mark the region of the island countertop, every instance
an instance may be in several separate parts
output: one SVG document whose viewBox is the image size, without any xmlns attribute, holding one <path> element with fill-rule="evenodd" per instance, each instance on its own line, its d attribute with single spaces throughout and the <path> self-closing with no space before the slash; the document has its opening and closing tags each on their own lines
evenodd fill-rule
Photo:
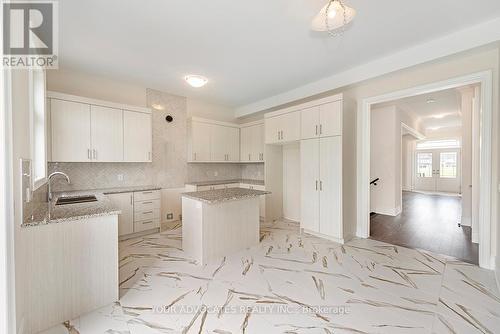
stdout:
<svg viewBox="0 0 500 334">
<path fill-rule="evenodd" d="M 209 190 L 203 191 L 191 192 L 183 193 L 182 196 L 210 204 L 215 204 L 224 202 L 256 197 L 263 195 L 269 194 L 272 192 L 265 191 L 261 191 L 252 189 L 236 188 L 228 188 L 226 189 Z"/>
</svg>

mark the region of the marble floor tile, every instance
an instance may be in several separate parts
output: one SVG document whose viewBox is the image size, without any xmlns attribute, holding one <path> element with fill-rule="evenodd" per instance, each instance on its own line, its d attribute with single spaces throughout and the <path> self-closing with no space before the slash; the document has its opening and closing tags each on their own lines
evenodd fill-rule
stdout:
<svg viewBox="0 0 500 334">
<path fill-rule="evenodd" d="M 448 257 L 420 250 L 410 249 L 368 239 L 355 239 L 343 245 L 301 233 L 298 224 L 288 220 L 261 224 L 261 241 L 259 245 L 215 260 L 201 267 L 182 251 L 181 228 L 120 242 L 120 301 L 58 326 L 43 334 L 75 333 L 84 334 L 104 333 L 111 334 L 186 333 L 359 333 L 500 333 L 500 295 L 493 272 Z"/>
</svg>

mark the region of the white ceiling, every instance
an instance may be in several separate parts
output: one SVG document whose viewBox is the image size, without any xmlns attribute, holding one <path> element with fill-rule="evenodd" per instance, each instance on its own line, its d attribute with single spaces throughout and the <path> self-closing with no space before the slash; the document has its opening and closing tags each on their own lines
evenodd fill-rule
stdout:
<svg viewBox="0 0 500 334">
<path fill-rule="evenodd" d="M 450 89 L 442 91 L 405 98 L 377 105 L 378 106 L 395 105 L 400 109 L 413 117 L 425 131 L 426 135 L 430 135 L 433 132 L 441 132 L 445 130 L 449 131 L 460 130 L 462 125 L 461 102 L 461 97 L 460 92 L 456 89 Z M 428 103 L 429 100 L 433 100 L 433 103 Z"/>
<path fill-rule="evenodd" d="M 481 0 L 480 4 L 462 0 L 423 0 L 417 1 L 383 0 L 375 1 L 347 0 L 348 4 L 359 11 L 352 25 L 342 38 L 331 38 L 324 34 L 310 31 L 310 21 L 327 0 L 263 0 L 245 1 L 223 0 L 202 1 L 198 0 L 150 0 L 146 1 L 102 0 L 60 0 L 60 66 L 94 73 L 190 97 L 200 98 L 226 105 L 236 107 L 275 95 L 395 52 L 481 22 L 500 16 L 500 0 Z M 192 89 L 183 80 L 183 76 L 190 73 L 206 75 L 210 81 L 203 89 Z"/>
</svg>

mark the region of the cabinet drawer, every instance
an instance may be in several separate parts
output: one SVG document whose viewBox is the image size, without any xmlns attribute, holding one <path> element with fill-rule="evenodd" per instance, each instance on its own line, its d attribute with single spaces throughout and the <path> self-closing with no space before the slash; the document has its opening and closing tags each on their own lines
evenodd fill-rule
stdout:
<svg viewBox="0 0 500 334">
<path fill-rule="evenodd" d="M 141 221 L 146 220 L 159 219 L 160 217 L 160 209 L 154 209 L 150 210 L 140 211 L 135 211 L 134 214 L 134 221 Z"/>
<path fill-rule="evenodd" d="M 152 191 L 147 191 L 135 192 L 134 195 L 134 200 L 135 202 L 142 201 L 146 201 L 156 199 L 160 199 L 160 191 L 158 190 L 150 190 Z"/>
<path fill-rule="evenodd" d="M 138 221 L 134 222 L 134 232 L 139 232 L 152 229 L 159 227 L 159 219 L 148 219 L 150 220 Z"/>
<path fill-rule="evenodd" d="M 155 209 L 159 209 L 160 207 L 160 200 L 158 199 L 152 199 L 154 200 L 142 201 L 136 201 L 134 204 L 134 212 L 140 212 L 149 211 Z"/>
</svg>

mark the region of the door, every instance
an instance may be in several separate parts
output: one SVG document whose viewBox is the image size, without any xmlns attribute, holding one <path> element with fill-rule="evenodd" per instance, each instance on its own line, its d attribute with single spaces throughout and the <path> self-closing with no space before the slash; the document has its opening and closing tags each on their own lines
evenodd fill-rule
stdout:
<svg viewBox="0 0 500 334">
<path fill-rule="evenodd" d="M 266 118 L 265 121 L 265 143 L 268 144 L 274 144 L 280 142 L 281 135 L 280 130 L 281 132 L 280 116 L 276 116 L 274 117 Z"/>
<path fill-rule="evenodd" d="M 190 159 L 193 161 L 210 161 L 211 157 L 211 142 L 210 138 L 211 134 L 211 125 L 207 123 L 197 122 L 193 121 L 191 124 L 191 150 L 192 150 Z"/>
<path fill-rule="evenodd" d="M 254 147 L 253 138 L 253 131 L 254 133 L 253 127 L 243 127 L 245 128 L 241 128 L 241 140 L 240 145 L 241 147 L 240 152 L 241 150 L 240 160 L 243 161 L 252 161 L 253 157 L 252 155 Z"/>
<path fill-rule="evenodd" d="M 226 161 L 226 156 L 228 152 L 227 133 L 227 127 L 218 125 L 210 125 L 210 137 L 211 157 L 210 161 L 215 161 L 219 162 Z"/>
<path fill-rule="evenodd" d="M 461 193 L 460 160 L 460 149 L 438 149 L 436 150 L 432 150 L 418 151 L 416 154 L 416 179 L 415 186 L 416 190 L 438 192 Z"/>
<path fill-rule="evenodd" d="M 319 162 L 320 156 L 318 139 L 310 139 L 308 140 L 302 140 L 300 144 L 301 192 L 300 190 L 301 198 L 301 228 L 315 232 L 320 232 L 319 183 Z"/>
<path fill-rule="evenodd" d="M 296 141 L 300 140 L 300 113 L 298 110 L 297 112 L 293 112 L 285 114 L 279 117 L 282 125 L 281 128 L 281 142 L 287 142 Z"/>
<path fill-rule="evenodd" d="M 122 193 L 120 194 L 113 194 L 107 195 L 111 202 L 113 206 L 114 206 L 121 211 L 118 220 L 118 232 L 119 236 L 130 234 L 134 232 L 134 222 L 133 197 L 133 193 Z"/>
<path fill-rule="evenodd" d="M 320 122 L 319 115 L 319 107 L 318 106 L 306 109 L 305 109 L 300 112 L 301 116 L 301 139 L 308 139 L 315 138 L 319 136 L 319 126 Z"/>
<path fill-rule="evenodd" d="M 435 173 L 436 181 L 436 191 L 438 192 L 461 193 L 461 186 L 460 163 L 460 150 L 442 150 L 435 153 L 437 157 L 438 165 Z"/>
<path fill-rule="evenodd" d="M 81 103 L 74 102 L 55 99 L 51 99 L 51 138 L 52 162 L 86 162 L 91 161 L 91 122 L 90 105 Z"/>
<path fill-rule="evenodd" d="M 124 135 L 124 162 L 152 162 L 152 125 L 151 114 L 129 111 L 124 109 L 123 113 Z"/>
<path fill-rule="evenodd" d="M 227 156 L 226 161 L 238 162 L 240 159 L 240 129 L 233 127 L 225 127 L 225 136 L 226 152 Z"/>
<path fill-rule="evenodd" d="M 256 156 L 255 160 L 258 161 L 264 161 L 264 126 L 263 124 L 259 124 L 254 127 L 253 132 L 253 155 Z"/>
<path fill-rule="evenodd" d="M 343 101 L 336 101 L 331 103 L 325 104 L 320 106 L 319 117 L 319 121 L 320 127 L 319 131 L 321 137 L 336 136 L 340 136 L 342 133 L 342 119 Z"/>
<path fill-rule="evenodd" d="M 336 136 L 319 139 L 319 153 L 320 159 L 319 163 L 320 183 L 319 187 L 320 201 L 320 220 L 320 233 L 337 238 L 342 238 L 342 141 L 340 136 Z"/>
<path fill-rule="evenodd" d="M 91 131 L 92 153 L 92 157 L 94 161 L 107 162 L 119 162 L 123 161 L 123 112 L 121 109 L 117 109 L 91 105 Z"/>
</svg>

